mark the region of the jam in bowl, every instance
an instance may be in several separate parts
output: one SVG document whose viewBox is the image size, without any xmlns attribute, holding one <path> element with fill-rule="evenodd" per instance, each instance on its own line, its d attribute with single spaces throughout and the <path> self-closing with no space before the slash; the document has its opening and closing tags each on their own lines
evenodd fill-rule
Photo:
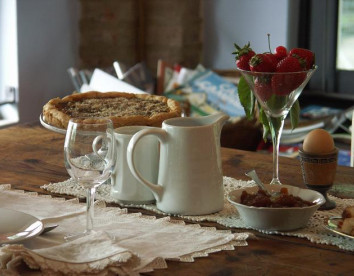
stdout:
<svg viewBox="0 0 354 276">
<path fill-rule="evenodd" d="M 309 220 L 320 206 L 325 203 L 324 197 L 318 192 L 308 189 L 304 189 L 288 185 L 265 185 L 266 189 L 271 193 L 271 199 L 265 199 L 257 186 L 231 191 L 228 195 L 228 200 L 237 210 L 241 218 L 248 227 L 259 230 L 274 231 L 290 231 L 305 227 L 308 223 Z M 257 201 L 257 194 L 258 196 L 259 201 Z M 253 202 L 255 204 L 249 204 Z M 242 200 L 244 204 L 241 203 Z"/>
</svg>

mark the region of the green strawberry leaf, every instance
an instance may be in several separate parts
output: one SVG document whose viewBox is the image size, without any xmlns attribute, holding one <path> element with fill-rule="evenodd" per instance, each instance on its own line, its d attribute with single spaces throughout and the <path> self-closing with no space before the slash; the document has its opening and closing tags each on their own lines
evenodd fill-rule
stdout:
<svg viewBox="0 0 354 276">
<path fill-rule="evenodd" d="M 270 132 L 270 128 L 269 124 L 268 119 L 264 111 L 258 103 L 259 113 L 259 120 L 263 126 L 263 140 L 266 142 L 268 136 Z"/>
<path fill-rule="evenodd" d="M 248 119 L 252 119 L 253 118 L 254 110 L 255 98 L 249 87 L 248 83 L 246 81 L 242 75 L 241 77 L 238 86 L 238 93 L 241 105 L 243 106 L 246 116 Z"/>
<path fill-rule="evenodd" d="M 268 119 L 264 111 L 259 104 L 251 91 L 247 82 L 242 75 L 238 85 L 238 92 L 240 101 L 245 111 L 247 119 L 253 119 L 254 117 L 255 103 L 256 105 L 256 101 L 259 112 L 259 120 L 263 127 L 263 139 L 266 141 L 270 133 L 270 127 Z M 298 125 L 299 120 L 300 116 L 300 105 L 297 99 L 290 110 L 290 117 L 292 129 L 295 129 Z M 279 103 L 282 104 L 284 103 Z"/>
<path fill-rule="evenodd" d="M 300 109 L 301 111 L 300 105 L 298 100 L 297 99 L 290 110 L 290 118 L 291 122 L 292 130 L 296 128 L 298 126 L 300 114 Z"/>
<path fill-rule="evenodd" d="M 286 101 L 286 97 L 280 96 L 278 96 L 274 94 L 268 99 L 267 104 L 270 108 L 272 110 L 279 110 L 284 108 L 287 102 Z"/>
</svg>

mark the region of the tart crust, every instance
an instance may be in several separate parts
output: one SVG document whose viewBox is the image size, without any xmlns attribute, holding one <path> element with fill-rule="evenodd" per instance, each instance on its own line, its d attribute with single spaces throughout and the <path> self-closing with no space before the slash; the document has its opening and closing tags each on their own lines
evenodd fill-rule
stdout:
<svg viewBox="0 0 354 276">
<path fill-rule="evenodd" d="M 48 124 L 60 128 L 66 129 L 70 118 L 81 118 L 87 121 L 93 122 L 99 118 L 111 118 L 115 128 L 123 126 L 134 125 L 161 126 L 163 121 L 169 118 L 177 117 L 181 116 L 181 108 L 177 101 L 161 96 L 146 94 L 137 94 L 121 92 L 101 92 L 91 91 L 89 92 L 72 94 L 63 98 L 56 98 L 52 99 L 43 106 L 43 119 Z"/>
</svg>

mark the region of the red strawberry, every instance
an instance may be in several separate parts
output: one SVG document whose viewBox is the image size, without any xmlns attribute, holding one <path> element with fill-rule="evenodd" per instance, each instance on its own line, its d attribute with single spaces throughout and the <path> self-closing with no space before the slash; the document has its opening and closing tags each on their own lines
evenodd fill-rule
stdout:
<svg viewBox="0 0 354 276">
<path fill-rule="evenodd" d="M 289 55 L 297 58 L 303 61 L 305 61 L 306 65 L 305 66 L 306 70 L 308 70 L 312 68 L 314 64 L 315 58 L 315 56 L 313 52 L 307 49 L 299 48 L 293 48 L 289 53 Z"/>
<path fill-rule="evenodd" d="M 279 61 L 278 59 L 274 54 L 270 53 L 265 53 L 266 56 L 269 57 L 269 58 L 274 65 L 274 68 L 276 68 L 277 64 Z"/>
<path fill-rule="evenodd" d="M 271 83 L 272 88 L 274 92 L 278 95 L 288 95 L 293 91 L 300 86 L 306 77 L 306 73 L 296 73 L 303 71 L 302 61 L 292 56 L 288 56 L 282 60 L 277 64 L 276 72 L 283 73 L 285 74 L 277 74 L 273 75 Z"/>
<path fill-rule="evenodd" d="M 278 63 L 276 67 L 276 72 L 294 72 L 303 71 L 305 67 L 305 63 L 300 59 L 297 58 L 290 55 L 280 61 Z"/>
<path fill-rule="evenodd" d="M 236 64 L 239 69 L 250 71 L 249 61 L 255 54 L 255 52 L 250 47 L 250 43 L 246 44 L 243 48 L 239 47 L 238 45 L 234 43 L 234 47 L 237 49 L 231 54 L 235 54 L 236 55 L 235 60 L 236 58 Z"/>
<path fill-rule="evenodd" d="M 274 54 L 278 59 L 279 60 L 280 60 L 286 57 L 287 55 L 287 51 L 286 47 L 282 46 L 279 46 L 275 48 L 275 52 Z"/>
<path fill-rule="evenodd" d="M 267 54 L 257 54 L 251 58 L 250 63 L 249 61 L 251 71 L 256 72 L 274 72 L 275 70 L 275 64 Z"/>
<path fill-rule="evenodd" d="M 272 94 L 272 90 L 271 83 L 269 78 L 265 79 L 261 77 L 256 77 L 254 81 L 254 91 L 258 99 L 264 102 L 265 102 L 270 98 Z"/>
<path fill-rule="evenodd" d="M 237 68 L 247 71 L 250 71 L 249 61 L 248 57 L 242 57 L 238 60 L 236 60 L 236 64 Z"/>
</svg>

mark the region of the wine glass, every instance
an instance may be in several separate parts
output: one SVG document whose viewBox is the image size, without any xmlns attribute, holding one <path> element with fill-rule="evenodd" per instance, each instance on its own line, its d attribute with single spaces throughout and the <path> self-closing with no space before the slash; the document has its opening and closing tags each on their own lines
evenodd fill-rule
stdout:
<svg viewBox="0 0 354 276">
<path fill-rule="evenodd" d="M 317 68 L 315 67 L 307 71 L 293 72 L 255 72 L 242 70 L 238 68 L 236 70 L 240 72 L 248 84 L 251 90 L 255 96 L 258 102 L 264 111 L 268 120 L 273 144 L 273 177 L 270 184 L 281 184 L 278 174 L 279 144 L 284 124 L 284 121 L 291 108 L 300 95 L 303 89 L 306 85 Z"/>
<path fill-rule="evenodd" d="M 65 166 L 70 176 L 80 185 L 87 189 L 87 197 L 86 202 L 87 206 L 86 215 L 86 228 L 85 232 L 77 234 L 71 234 L 65 237 L 66 240 L 71 240 L 91 233 L 93 229 L 94 207 L 94 201 L 96 188 L 110 178 L 115 161 L 114 131 L 112 121 L 108 119 L 95 119 L 94 121 L 89 119 L 70 119 L 66 133 L 64 148 L 64 156 Z"/>
</svg>

